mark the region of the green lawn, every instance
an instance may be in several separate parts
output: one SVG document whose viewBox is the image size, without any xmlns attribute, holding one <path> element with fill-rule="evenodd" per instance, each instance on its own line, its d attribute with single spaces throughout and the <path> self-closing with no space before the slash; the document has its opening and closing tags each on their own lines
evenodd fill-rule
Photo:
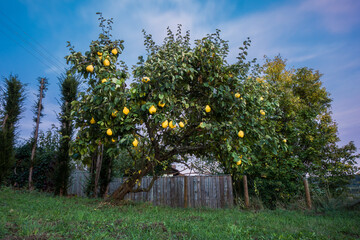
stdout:
<svg viewBox="0 0 360 240">
<path fill-rule="evenodd" d="M 139 204 L 123 206 L 112 206 L 105 204 L 98 200 L 73 197 L 74 198 L 59 197 L 37 192 L 29 193 L 25 191 L 14 191 L 8 188 L 3 188 L 0 192 L 0 239 L 223 239 L 360 239 L 360 211 L 346 211 L 328 212 L 324 214 L 316 214 L 312 212 L 289 211 L 281 210 L 272 211 L 268 210 L 259 212 L 247 211 L 242 211 L 235 209 L 175 209 L 167 207 L 157 207 L 147 204 Z"/>
</svg>

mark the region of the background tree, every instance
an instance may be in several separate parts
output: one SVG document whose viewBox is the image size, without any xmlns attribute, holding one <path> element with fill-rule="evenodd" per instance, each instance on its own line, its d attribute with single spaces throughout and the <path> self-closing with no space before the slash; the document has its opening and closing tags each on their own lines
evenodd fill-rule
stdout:
<svg viewBox="0 0 360 240">
<path fill-rule="evenodd" d="M 286 68 L 286 61 L 279 57 L 272 59 L 266 58 L 266 62 L 263 68 L 263 81 L 272 86 L 270 97 L 279 97 L 278 119 L 274 119 L 277 132 L 284 136 L 288 147 L 288 151 L 280 151 L 276 154 L 266 151 L 259 151 L 257 160 L 247 171 L 253 193 L 258 195 L 267 206 L 274 207 L 277 201 L 288 202 L 302 189 L 301 178 L 307 175 L 320 177 L 331 175 L 345 175 L 346 164 L 349 173 L 354 167 L 356 155 L 353 146 L 344 147 L 349 151 L 343 151 L 335 145 L 339 141 L 336 124 L 331 117 L 331 100 L 330 95 L 322 85 L 320 72 L 307 68 L 290 69 Z M 329 160 L 336 156 L 338 160 Z M 342 156 L 335 154 L 341 152 Z M 333 165 L 329 162 L 338 163 Z"/>
<path fill-rule="evenodd" d="M 59 78 L 59 83 L 61 94 L 61 112 L 58 117 L 61 125 L 60 128 L 60 136 L 61 134 L 59 150 L 57 154 L 57 158 L 56 167 L 54 178 L 55 186 L 55 194 L 60 196 L 67 195 L 67 191 L 71 169 L 70 168 L 70 142 L 72 138 L 73 134 L 73 122 L 71 118 L 71 102 L 76 100 L 80 82 L 78 78 L 71 75 L 67 76 L 63 75 Z"/>
<path fill-rule="evenodd" d="M 0 89 L 2 97 L 1 102 L 1 109 L 2 109 L 0 117 L 1 121 L 0 138 L 0 185 L 2 184 L 5 178 L 8 174 L 11 167 L 14 162 L 14 148 L 16 132 L 21 113 L 24 111 L 25 89 L 25 85 L 21 83 L 21 82 L 16 75 L 10 75 L 9 77 L 4 79 L 4 88 Z"/>
<path fill-rule="evenodd" d="M 220 38 L 220 30 L 197 41 L 191 47 L 189 31 L 183 37 L 180 26 L 174 35 L 170 30 L 162 45 L 156 45 L 151 36 L 144 33 L 147 58 L 139 57 L 139 63 L 134 68 L 134 81 L 128 89 L 124 82 L 126 75 L 125 69 L 117 70 L 116 65 L 119 49 L 123 50 L 122 41 L 110 41 L 110 34 L 103 31 L 98 40 L 91 43 L 90 50 L 83 55 L 70 48 L 71 54 L 65 58 L 73 65 L 71 71 L 80 73 L 86 79 L 89 86 L 86 93 L 81 93 L 79 101 L 75 101 L 73 115 L 79 130 L 74 151 L 88 158 L 87 152 L 94 152 L 98 145 L 105 144 L 108 154 L 115 156 L 122 150 L 126 151 L 133 167 L 128 172 L 128 180 L 112 194 L 112 199 L 123 199 L 127 193 L 148 190 L 152 185 L 146 189 L 134 188 L 144 175 L 152 174 L 154 180 L 165 171 L 173 162 L 183 161 L 190 157 L 215 156 L 229 169 L 241 169 L 242 163 L 250 165 L 257 148 L 248 147 L 252 144 L 274 151 L 285 144 L 281 143 L 278 135 L 268 119 L 275 114 L 276 102 L 267 97 L 266 86 L 259 83 L 253 78 L 247 79 L 244 74 L 250 69 L 249 64 L 244 61 L 247 49 L 242 48 L 238 63 L 228 64 L 225 59 L 228 53 L 228 43 Z M 245 47 L 250 43 L 244 42 Z"/>
<path fill-rule="evenodd" d="M 39 128 L 40 122 L 40 118 L 44 115 L 42 114 L 43 108 L 42 101 L 45 96 L 45 93 L 47 89 L 48 80 L 45 78 L 38 78 L 39 86 L 39 94 L 37 95 L 38 99 L 34 107 L 34 112 L 35 116 L 33 120 L 34 120 L 35 124 L 34 132 L 34 136 L 32 140 L 32 149 L 30 162 L 29 173 L 28 186 L 29 190 L 33 190 L 33 179 L 32 174 L 33 176 L 33 170 L 36 152 L 37 143 Z"/>
<path fill-rule="evenodd" d="M 48 130 L 45 132 L 39 130 L 39 134 L 36 151 L 36 160 L 33 166 L 33 184 L 36 189 L 50 192 L 54 191 L 55 186 L 54 177 L 57 155 L 59 148 L 60 136 L 57 130 L 53 129 Z M 22 188 L 26 187 L 28 183 L 30 162 L 33 144 L 32 138 L 26 141 L 19 144 L 15 149 L 15 157 L 16 161 L 12 169 L 11 173 L 9 177 L 11 184 L 15 187 Z"/>
</svg>

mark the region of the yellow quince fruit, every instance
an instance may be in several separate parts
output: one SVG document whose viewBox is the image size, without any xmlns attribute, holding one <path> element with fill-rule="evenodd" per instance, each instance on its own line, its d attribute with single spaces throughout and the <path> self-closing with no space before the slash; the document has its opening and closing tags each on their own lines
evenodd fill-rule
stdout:
<svg viewBox="0 0 360 240">
<path fill-rule="evenodd" d="M 102 52 L 97 52 L 98 57 L 99 56 L 102 56 L 103 55 Z"/>
<path fill-rule="evenodd" d="M 158 103 L 158 106 L 163 108 L 165 105 L 165 103 L 162 103 L 160 100 Z"/>
<path fill-rule="evenodd" d="M 106 132 L 108 136 L 111 136 L 113 134 L 111 129 L 110 128 L 106 130 L 108 131 Z"/>
<path fill-rule="evenodd" d="M 263 101 L 265 99 L 262 97 L 260 97 L 260 101 Z"/>
<path fill-rule="evenodd" d="M 86 67 L 86 71 L 92 73 L 94 70 L 93 64 L 92 66 L 91 64 Z"/>
<path fill-rule="evenodd" d="M 182 128 L 186 125 L 181 121 L 180 123 L 179 121 L 179 126 Z"/>
<path fill-rule="evenodd" d="M 94 118 L 92 117 L 90 121 L 91 124 L 95 124 L 95 122 L 96 122 Z"/>
<path fill-rule="evenodd" d="M 241 165 L 242 161 L 241 159 L 235 163 L 237 164 L 235 165 L 239 165 L 237 166 Z"/>
<path fill-rule="evenodd" d="M 105 83 L 108 81 L 105 79 L 106 78 L 102 79 L 102 81 L 100 82 Z"/>
<path fill-rule="evenodd" d="M 143 77 L 142 80 L 142 82 L 146 83 L 150 81 L 150 78 L 148 77 Z"/>
<path fill-rule="evenodd" d="M 129 111 L 130 110 L 126 107 L 124 107 L 123 112 L 125 115 L 128 115 Z"/>
<path fill-rule="evenodd" d="M 163 129 L 164 128 L 167 128 L 168 126 L 168 120 L 165 120 L 162 124 Z"/>
<path fill-rule="evenodd" d="M 285 143 L 287 142 L 287 139 L 285 139 L 281 140 Z"/>
<path fill-rule="evenodd" d="M 116 141 L 113 137 L 111 140 L 113 143 L 116 142 Z"/>
<path fill-rule="evenodd" d="M 118 53 L 117 49 L 115 48 L 113 49 L 112 49 L 111 53 L 115 55 L 119 54 Z"/>
<path fill-rule="evenodd" d="M 241 139 L 242 138 L 244 137 L 244 133 L 241 129 L 238 133 L 238 135 Z"/>
<path fill-rule="evenodd" d="M 235 96 L 236 98 L 240 98 L 241 97 L 240 93 L 236 93 Z"/>
<path fill-rule="evenodd" d="M 149 113 L 152 114 L 154 114 L 156 111 L 156 109 L 154 105 L 152 105 L 149 109 Z"/>
<path fill-rule="evenodd" d="M 265 115 L 265 111 L 264 110 L 260 110 L 260 114 L 264 116 Z"/>
<path fill-rule="evenodd" d="M 205 110 L 208 114 L 211 110 L 210 106 L 208 105 L 206 105 Z"/>
<path fill-rule="evenodd" d="M 138 143 L 139 143 L 137 139 L 135 138 L 133 142 L 132 143 L 134 147 L 137 147 Z"/>
<path fill-rule="evenodd" d="M 169 125 L 170 129 L 171 127 L 172 129 L 176 127 L 176 124 L 173 124 L 173 121 L 170 121 Z"/>
<path fill-rule="evenodd" d="M 110 66 L 110 61 L 107 59 L 106 58 L 103 62 L 104 66 Z"/>
</svg>

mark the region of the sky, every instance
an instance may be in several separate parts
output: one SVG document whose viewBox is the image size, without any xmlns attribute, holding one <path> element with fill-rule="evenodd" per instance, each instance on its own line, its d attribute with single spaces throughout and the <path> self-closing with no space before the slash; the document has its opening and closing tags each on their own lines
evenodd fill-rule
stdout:
<svg viewBox="0 0 360 240">
<path fill-rule="evenodd" d="M 121 56 L 130 68 L 136 63 L 138 56 L 145 54 L 142 29 L 153 35 L 155 42 L 161 43 L 166 34 L 167 26 L 175 31 L 178 24 L 182 24 L 184 30 L 190 30 L 192 41 L 220 29 L 222 38 L 229 41 L 230 48 L 229 63 L 234 62 L 243 41 L 249 36 L 253 42 L 249 50 L 249 59 L 256 58 L 262 63 L 265 55 L 271 58 L 280 55 L 286 59 L 289 67 L 308 67 L 319 71 L 323 74 L 322 81 L 327 90 L 331 94 L 333 118 L 337 123 L 342 146 L 352 140 L 359 149 L 360 147 L 360 83 L 360 0 L 240 0 L 236 1 L 226 0 L 203 1 L 199 0 L 94 0 L 87 1 L 77 0 L 1 0 L 0 5 L 0 55 L 2 60 L 0 66 L 0 78 L 7 77 L 11 74 L 17 74 L 22 82 L 27 83 L 27 95 L 26 110 L 20 122 L 20 134 L 23 139 L 28 138 L 33 130 L 32 114 L 31 110 L 36 98 L 38 77 L 48 77 L 49 87 L 44 100 L 44 116 L 40 129 L 46 131 L 52 124 L 59 125 L 55 115 L 60 111 L 58 101 L 60 97 L 58 78 L 66 66 L 65 57 L 69 52 L 66 46 L 68 40 L 79 51 L 86 51 L 91 41 L 97 39 L 99 30 L 96 12 L 102 12 L 105 18 L 113 18 L 113 38 L 124 40 L 125 50 Z"/>
</svg>

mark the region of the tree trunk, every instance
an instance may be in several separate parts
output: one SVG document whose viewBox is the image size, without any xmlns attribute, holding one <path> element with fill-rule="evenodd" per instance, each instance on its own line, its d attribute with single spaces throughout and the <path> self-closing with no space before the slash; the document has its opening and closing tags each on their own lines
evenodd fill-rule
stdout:
<svg viewBox="0 0 360 240">
<path fill-rule="evenodd" d="M 118 201 L 124 200 L 125 197 L 128 193 L 133 192 L 139 192 L 143 190 L 138 190 L 134 189 L 134 188 L 136 184 L 136 180 L 140 180 L 152 170 L 152 164 L 149 162 L 141 171 L 141 173 L 137 173 L 128 178 L 119 188 L 117 188 L 107 200 L 111 200 Z M 148 189 L 142 191 L 149 191 L 151 188 L 157 176 L 153 176 L 153 180 Z"/>
<path fill-rule="evenodd" d="M 244 193 L 245 207 L 248 208 L 250 207 L 249 199 L 248 188 L 247 176 L 245 174 L 243 177 L 243 183 Z"/>
<path fill-rule="evenodd" d="M 8 114 L 6 114 L 2 124 L 2 130 L 4 131 L 6 123 L 8 118 Z"/>
<path fill-rule="evenodd" d="M 33 190 L 34 186 L 33 185 L 32 174 L 33 176 L 33 168 L 35 155 L 39 128 L 41 111 L 43 94 L 44 84 L 44 78 L 42 78 L 41 81 L 40 92 L 38 109 L 36 123 L 34 136 L 34 140 L 31 154 L 30 165 L 29 173 L 28 184 L 29 190 Z"/>
<path fill-rule="evenodd" d="M 98 147 L 98 151 L 96 167 L 94 187 L 93 198 L 97 197 L 98 187 L 99 180 L 100 176 L 102 162 L 103 156 L 103 145 L 99 146 Z"/>
<path fill-rule="evenodd" d="M 108 171 L 107 175 L 106 188 L 104 192 L 103 197 L 105 199 L 107 197 L 110 185 L 111 176 L 112 170 L 112 160 L 111 157 L 109 161 Z"/>
</svg>

